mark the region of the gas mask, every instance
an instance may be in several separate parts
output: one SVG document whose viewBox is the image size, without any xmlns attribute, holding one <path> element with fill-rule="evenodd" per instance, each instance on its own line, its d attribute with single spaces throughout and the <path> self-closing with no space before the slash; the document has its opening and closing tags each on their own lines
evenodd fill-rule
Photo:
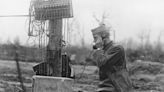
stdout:
<svg viewBox="0 0 164 92">
<path fill-rule="evenodd" d="M 103 41 L 101 36 L 97 35 L 95 36 L 94 37 L 93 49 L 101 49 L 103 46 Z"/>
</svg>

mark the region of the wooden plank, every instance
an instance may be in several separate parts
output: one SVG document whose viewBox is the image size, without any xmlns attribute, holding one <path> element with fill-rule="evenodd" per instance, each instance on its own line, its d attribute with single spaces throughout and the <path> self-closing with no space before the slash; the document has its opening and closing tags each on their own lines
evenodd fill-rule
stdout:
<svg viewBox="0 0 164 92">
<path fill-rule="evenodd" d="M 55 77 L 41 76 L 33 76 L 33 92 L 73 92 L 72 86 L 73 84 L 73 80 L 68 78 L 60 77 Z"/>
</svg>

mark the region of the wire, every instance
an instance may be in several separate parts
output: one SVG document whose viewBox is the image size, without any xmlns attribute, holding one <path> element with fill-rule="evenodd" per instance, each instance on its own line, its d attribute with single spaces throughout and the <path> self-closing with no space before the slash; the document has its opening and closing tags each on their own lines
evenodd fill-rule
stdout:
<svg viewBox="0 0 164 92">
<path fill-rule="evenodd" d="M 47 30 L 48 28 L 48 22 L 45 20 L 36 20 L 39 19 L 43 19 L 52 17 L 50 14 L 50 16 L 46 13 L 48 13 L 48 10 L 45 10 L 43 14 L 36 18 L 37 17 L 33 17 L 37 14 L 35 14 L 34 3 L 35 0 L 33 0 L 30 2 L 29 15 L 29 31 L 28 29 L 29 35 L 30 36 L 29 38 L 30 40 L 30 37 L 35 37 L 34 43 L 36 43 L 36 39 L 39 44 L 39 47 L 41 51 L 41 53 L 39 54 L 43 61 L 45 60 L 45 58 L 49 61 L 48 58 L 44 57 L 43 57 L 45 54 L 47 50 L 47 48 L 45 46 L 50 43 L 48 43 L 49 37 L 48 39 L 49 34 Z M 63 19 L 63 36 L 64 37 L 60 38 L 60 49 L 61 51 L 57 51 L 57 56 L 60 57 L 62 53 L 61 53 L 63 48 L 62 49 L 63 45 L 63 42 L 67 42 L 69 45 L 69 36 L 70 36 L 68 31 L 67 31 L 69 26 L 68 21 L 68 19 Z M 59 59 L 61 58 L 56 58 Z M 66 68 L 68 68 L 67 66 Z"/>
<path fill-rule="evenodd" d="M 88 63 L 86 62 L 84 66 L 83 71 L 81 73 L 80 78 L 79 76 L 78 80 L 81 79 L 83 74 L 84 74 L 86 67 Z M 91 57 L 91 56 L 94 51 L 93 49 L 89 54 L 89 57 Z"/>
<path fill-rule="evenodd" d="M 78 79 L 78 80 L 82 78 L 82 76 L 84 73 L 86 69 L 87 64 L 86 62 L 81 73 L 79 74 L 81 74 L 79 78 Z"/>
<path fill-rule="evenodd" d="M 28 17 L 33 16 L 35 15 L 0 15 L 0 17 Z"/>
<path fill-rule="evenodd" d="M 44 35 L 47 35 L 43 32 L 46 30 L 45 27 L 46 29 L 45 24 L 46 21 L 35 20 L 35 19 L 36 18 L 31 15 L 35 15 L 33 3 L 34 0 L 30 2 L 29 15 L 30 15 L 29 22 L 29 32 L 28 30 L 29 34 L 28 32 L 29 36 L 31 36 L 37 38 L 38 40 L 39 48 L 41 53 L 39 55 L 41 58 L 43 62 L 44 60 L 44 59 L 43 55 L 45 51 L 44 48 L 45 50 L 44 46 L 43 42 L 44 44 L 45 42 L 44 38 L 45 40 Z M 34 41 L 35 44 L 36 40 L 35 42 L 36 39 Z"/>
</svg>

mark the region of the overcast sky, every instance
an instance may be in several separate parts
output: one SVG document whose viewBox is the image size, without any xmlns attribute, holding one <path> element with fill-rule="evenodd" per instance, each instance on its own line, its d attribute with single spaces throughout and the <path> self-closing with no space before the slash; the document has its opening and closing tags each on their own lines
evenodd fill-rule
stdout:
<svg viewBox="0 0 164 92">
<path fill-rule="evenodd" d="M 101 15 L 102 16 L 103 12 L 107 12 L 105 13 L 109 15 L 108 21 L 112 26 L 113 29 L 116 30 L 116 40 L 118 41 L 132 37 L 133 38 L 137 38 L 137 34 L 138 34 L 143 30 L 151 30 L 151 40 L 153 41 L 157 40 L 160 31 L 164 30 L 164 0 L 73 0 L 73 4 L 74 16 L 84 28 L 85 34 L 85 40 L 89 43 L 93 42 L 92 41 L 92 36 L 90 30 L 96 27 L 97 27 L 98 24 L 93 17 L 93 14 L 96 15 L 99 20 Z M 12 18 L 6 17 L 8 18 L 1 17 L 0 20 L 0 37 L 1 41 L 5 41 L 8 39 L 12 40 L 14 37 L 18 36 L 24 44 L 28 37 L 27 35 L 28 27 L 28 18 Z M 30 0 L 0 0 L 0 15 L 13 15 L 28 14 L 28 11 Z"/>
</svg>

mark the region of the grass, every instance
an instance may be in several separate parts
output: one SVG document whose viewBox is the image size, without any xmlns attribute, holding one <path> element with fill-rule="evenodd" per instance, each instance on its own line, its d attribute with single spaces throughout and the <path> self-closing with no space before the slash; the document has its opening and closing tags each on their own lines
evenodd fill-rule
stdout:
<svg viewBox="0 0 164 92">
<path fill-rule="evenodd" d="M 73 87 L 75 91 L 76 92 L 80 90 L 87 92 L 95 92 L 96 88 L 97 90 L 98 80 L 98 70 L 96 66 L 86 66 L 86 67 L 79 65 L 74 65 L 73 68 L 75 72 L 76 78 L 75 78 Z M 0 60 L 0 92 L 18 92 L 14 90 L 20 90 L 20 85 L 19 81 L 17 77 L 18 76 L 17 74 L 16 65 L 15 61 L 10 61 Z M 161 74 L 155 75 L 147 73 L 148 74 L 146 74 L 139 72 L 141 74 L 135 73 L 138 74 L 134 76 L 133 74 L 132 79 L 138 83 L 139 82 L 148 81 L 149 86 L 145 86 L 145 88 L 150 87 L 151 87 L 156 83 L 161 85 L 162 86 L 164 85 L 164 81 L 163 83 L 164 78 L 163 74 L 159 73 Z M 24 85 L 26 86 L 27 92 L 33 92 L 31 91 L 32 87 L 32 76 L 35 75 L 35 74 L 32 69 L 33 66 L 37 64 L 38 63 L 32 63 L 20 62 L 20 65 L 23 78 Z M 137 91 L 134 92 L 161 92 L 159 91 L 144 90 L 141 90 Z M 136 64 L 129 64 L 130 67 L 132 67 L 136 66 Z M 150 84 L 149 82 L 149 81 L 153 80 L 154 84 Z M 146 65 L 147 67 L 147 64 Z M 158 68 L 158 65 L 157 66 Z"/>
<path fill-rule="evenodd" d="M 75 72 L 76 78 L 73 86 L 76 91 L 76 89 L 81 90 L 88 90 L 90 92 L 94 91 L 98 82 L 97 81 L 93 82 L 93 80 L 97 80 L 98 78 L 97 74 L 95 74 L 95 72 L 97 69 L 97 67 L 93 66 L 86 66 L 84 70 L 84 66 L 78 65 L 74 65 L 73 68 Z M 2 89 L 6 90 L 3 92 L 15 92 L 14 89 L 16 89 L 20 88 L 20 84 L 17 76 L 16 62 L 14 61 L 0 60 L 0 84 L 2 87 L 0 86 L 0 90 Z M 31 92 L 32 84 L 32 76 L 35 75 L 35 74 L 32 69 L 33 66 L 37 64 L 38 63 L 32 63 L 20 62 L 20 64 L 23 80 L 24 84 L 28 90 L 27 92 Z"/>
</svg>

